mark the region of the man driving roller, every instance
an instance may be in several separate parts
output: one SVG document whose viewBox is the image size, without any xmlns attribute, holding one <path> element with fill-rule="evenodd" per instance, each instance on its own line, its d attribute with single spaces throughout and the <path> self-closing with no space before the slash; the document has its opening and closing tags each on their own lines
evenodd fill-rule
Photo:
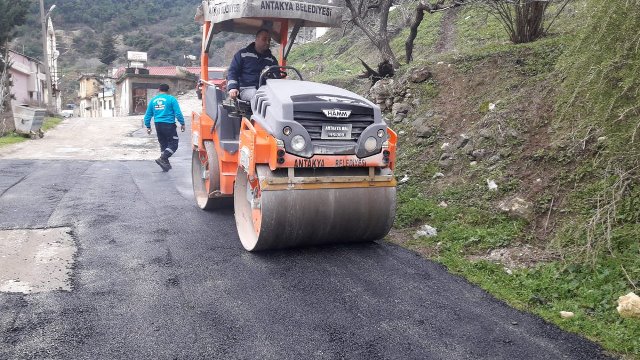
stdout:
<svg viewBox="0 0 640 360">
<path fill-rule="evenodd" d="M 265 29 L 260 29 L 256 34 L 255 41 L 239 51 L 235 54 L 228 70 L 227 83 L 228 95 L 233 99 L 238 97 L 242 100 L 248 101 L 252 99 L 256 92 L 261 73 L 266 67 L 278 65 L 278 61 L 272 54 L 270 50 L 270 31 Z M 278 72 L 275 77 L 280 77 Z"/>
</svg>

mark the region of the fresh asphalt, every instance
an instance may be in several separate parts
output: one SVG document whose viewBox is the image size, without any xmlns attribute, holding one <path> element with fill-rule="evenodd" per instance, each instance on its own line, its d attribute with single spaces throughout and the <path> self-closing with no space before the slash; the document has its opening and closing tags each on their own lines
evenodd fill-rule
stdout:
<svg viewBox="0 0 640 360">
<path fill-rule="evenodd" d="M 248 254 L 241 246 L 236 233 L 233 211 L 205 212 L 196 207 L 191 193 L 189 137 L 187 133 L 181 135 L 180 151 L 172 158 L 173 170 L 166 174 L 152 161 L 0 160 L 0 229 L 36 229 L 69 225 L 78 248 L 71 276 L 73 290 L 30 294 L 0 293 L 0 359 L 605 359 L 602 350 L 588 340 L 561 330 L 535 316 L 512 309 L 461 278 L 447 273 L 445 268 L 403 248 L 384 242 Z"/>
</svg>

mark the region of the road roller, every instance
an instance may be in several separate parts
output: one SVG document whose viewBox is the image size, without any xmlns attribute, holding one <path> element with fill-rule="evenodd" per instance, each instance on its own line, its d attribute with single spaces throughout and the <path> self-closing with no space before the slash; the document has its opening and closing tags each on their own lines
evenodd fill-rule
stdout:
<svg viewBox="0 0 640 360">
<path fill-rule="evenodd" d="M 396 180 L 393 172 L 396 159 L 397 136 L 384 121 L 379 107 L 362 96 L 334 86 L 304 80 L 297 68 L 286 65 L 286 58 L 299 30 L 304 27 L 340 27 L 343 7 L 337 0 L 291 1 L 274 1 L 204 0 L 198 9 L 196 20 L 202 25 L 203 37 L 201 60 L 202 111 L 192 113 L 192 177 L 195 200 L 200 209 L 215 210 L 233 206 L 238 235 L 244 248 L 249 251 L 255 251 L 336 243 L 363 242 L 381 239 L 389 232 L 395 216 L 396 200 Z M 254 34 L 260 29 L 268 29 L 278 44 L 279 65 L 264 70 L 255 96 L 249 101 L 231 100 L 207 78 L 211 43 L 214 36 L 222 31 Z"/>
</svg>

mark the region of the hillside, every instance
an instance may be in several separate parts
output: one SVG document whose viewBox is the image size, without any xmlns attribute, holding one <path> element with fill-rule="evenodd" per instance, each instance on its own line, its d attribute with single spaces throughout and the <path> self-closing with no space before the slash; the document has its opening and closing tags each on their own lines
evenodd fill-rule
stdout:
<svg viewBox="0 0 640 360">
<path fill-rule="evenodd" d="M 388 239 L 438 261 L 517 308 L 536 313 L 567 330 L 578 332 L 596 341 L 615 354 L 630 358 L 640 357 L 640 321 L 621 318 L 616 311 L 618 297 L 640 288 L 640 153 L 638 127 L 640 123 L 639 35 L 638 2 L 578 0 L 569 3 L 546 37 L 533 43 L 512 45 L 498 21 L 481 8 L 469 6 L 425 16 L 416 41 L 415 61 L 400 68 L 394 79 L 379 81 L 372 89 L 369 81 L 356 78 L 362 69 L 358 56 L 372 65 L 380 61 L 376 51 L 358 31 L 328 33 L 332 40 L 300 46 L 291 57 L 290 64 L 302 68 L 309 77 L 357 91 L 380 103 L 390 124 L 400 134 L 398 211 L 393 232 Z M 404 64 L 403 47 L 408 31 L 403 29 L 391 42 L 395 52 Z M 407 11 L 400 10 L 391 15 L 396 26 L 402 29 Z M 575 317 L 563 320 L 559 311 L 574 311 Z"/>
<path fill-rule="evenodd" d="M 74 101 L 77 90 L 76 80 L 81 73 L 105 72 L 105 67 L 98 59 L 102 38 L 106 32 L 116 36 L 116 49 L 118 56 L 113 65 L 118 66 L 126 64 L 126 54 L 128 50 L 148 52 L 149 65 L 185 65 L 184 55 L 199 54 L 201 39 L 200 28 L 193 19 L 199 1 L 195 0 L 158 1 L 154 0 L 128 1 L 108 0 L 96 2 L 89 2 L 77 0 L 45 0 L 45 10 L 55 3 L 56 7 L 51 14 L 58 41 L 59 59 L 59 68 L 63 77 L 61 84 L 65 103 Z M 39 5 L 37 1 L 32 3 L 26 23 L 18 29 L 18 35 L 12 44 L 12 48 L 35 58 L 42 58 L 42 49 Z"/>
</svg>

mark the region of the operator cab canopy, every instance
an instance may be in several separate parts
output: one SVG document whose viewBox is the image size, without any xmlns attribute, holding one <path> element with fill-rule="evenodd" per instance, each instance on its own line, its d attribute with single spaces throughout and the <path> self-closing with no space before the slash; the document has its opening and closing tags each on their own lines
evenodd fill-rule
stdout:
<svg viewBox="0 0 640 360">
<path fill-rule="evenodd" d="M 294 40 L 300 27 L 341 27 L 344 0 L 308 0 L 304 1 L 276 0 L 204 0 L 198 8 L 195 18 L 196 22 L 202 25 L 209 21 L 212 25 L 207 36 L 205 52 L 208 52 L 213 35 L 222 32 L 230 32 L 254 35 L 259 29 L 267 29 L 271 31 L 273 40 L 280 44 L 287 42 L 287 34 L 290 22 L 293 26 L 291 37 Z M 285 54 L 285 58 L 293 42 L 292 40 Z"/>
</svg>

